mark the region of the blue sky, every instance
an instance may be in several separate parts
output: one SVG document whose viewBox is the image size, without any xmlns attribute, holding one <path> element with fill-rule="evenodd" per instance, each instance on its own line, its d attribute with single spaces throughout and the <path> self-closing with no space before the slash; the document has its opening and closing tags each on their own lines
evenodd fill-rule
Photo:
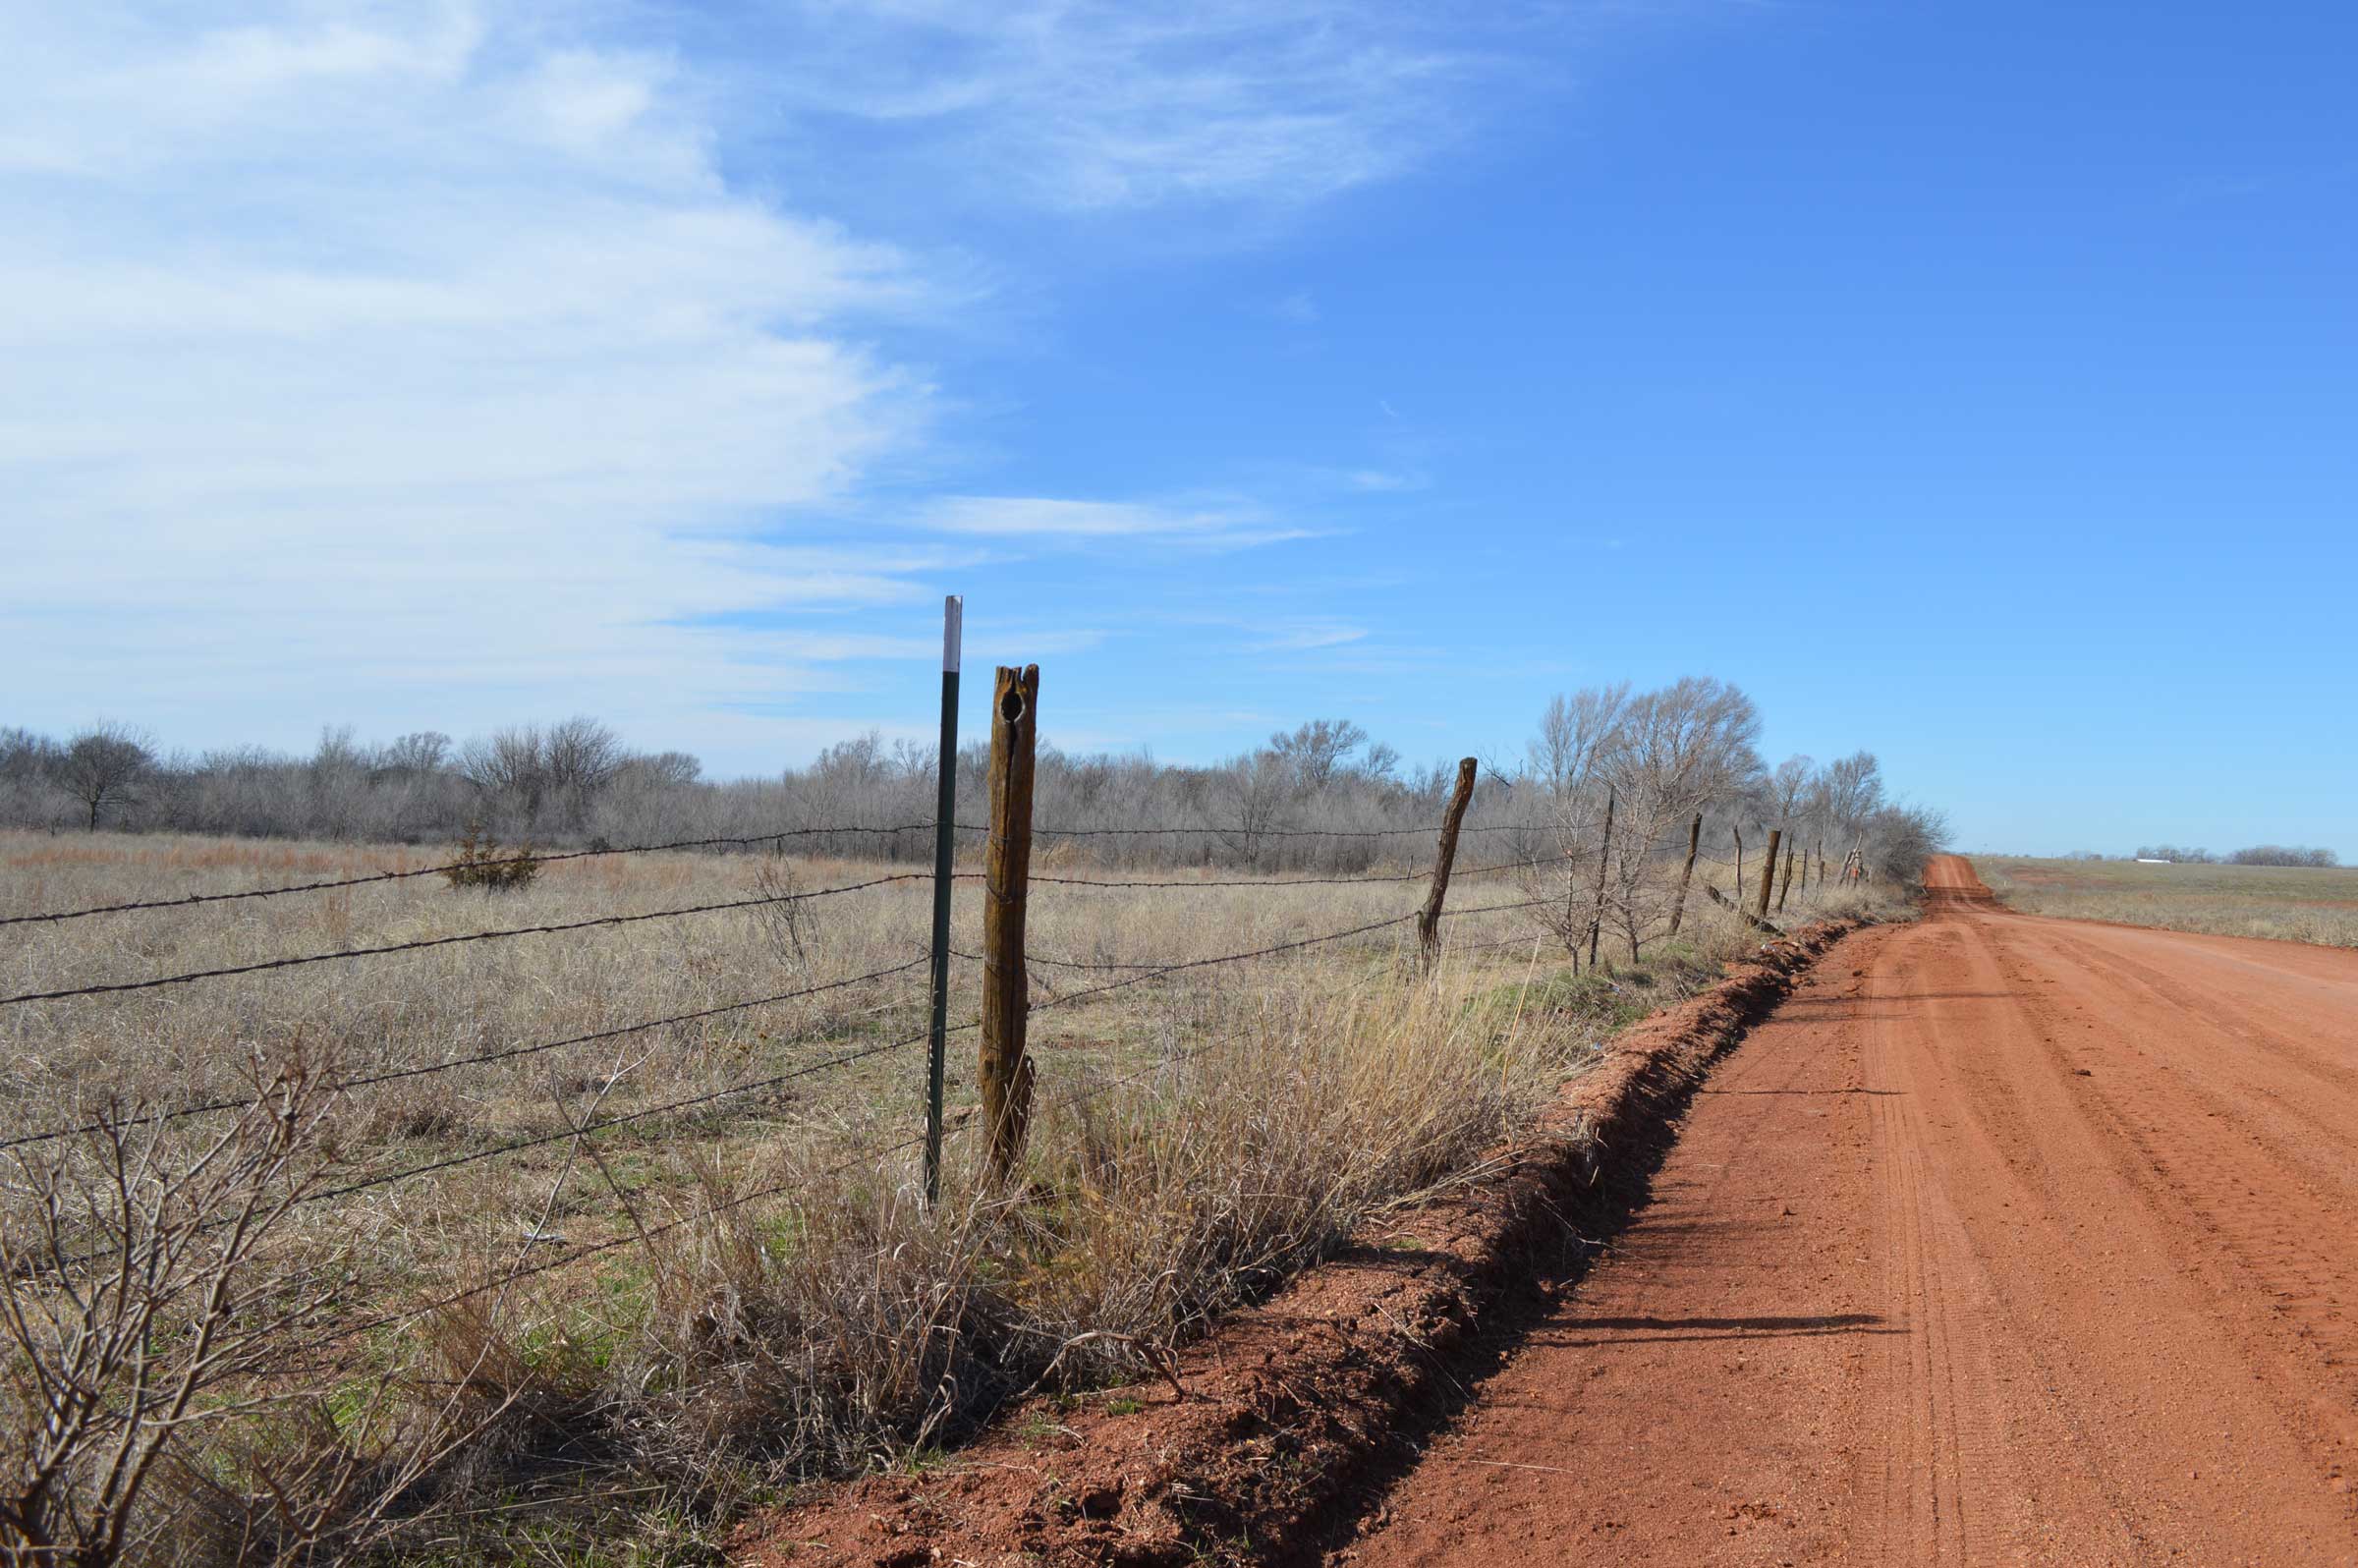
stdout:
<svg viewBox="0 0 2358 1568">
<path fill-rule="evenodd" d="M 2351 655 L 2358 159 L 2345 65 L 2358 51 L 2350 8 L 1634 0 L 1441 9 L 1329 4 L 0 4 L 0 646 L 11 721 L 57 731 L 104 713 L 190 747 L 249 739 L 302 748 L 328 722 L 378 735 L 594 711 L 643 746 L 697 750 L 722 774 L 768 770 L 859 728 L 928 737 L 940 594 L 968 595 L 969 666 L 1037 659 L 1051 739 L 1207 760 L 1310 715 L 1351 715 L 1416 757 L 1515 754 L 1550 693 L 1589 682 L 1717 673 L 1761 700 L 1771 757 L 1874 748 L 1900 790 L 1950 809 L 1962 847 L 2123 850 L 2142 840 L 2324 842 L 2358 860 Z"/>
</svg>

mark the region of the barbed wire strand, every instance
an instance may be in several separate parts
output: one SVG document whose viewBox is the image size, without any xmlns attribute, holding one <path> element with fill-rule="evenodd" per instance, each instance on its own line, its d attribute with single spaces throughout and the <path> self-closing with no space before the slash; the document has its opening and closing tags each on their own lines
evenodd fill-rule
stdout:
<svg viewBox="0 0 2358 1568">
<path fill-rule="evenodd" d="M 1034 873 L 1029 878 L 1030 882 L 1110 889 L 1182 889 L 1398 883 L 1431 879 L 1431 868 L 1400 873 L 1360 873 L 1332 876 L 1111 880 Z M 1554 856 L 1454 869 L 1452 879 L 1565 864 L 1574 858 Z M 978 872 L 957 873 L 961 880 L 983 875 Z"/>
<path fill-rule="evenodd" d="M 1337 941 L 1417 920 L 1421 912 L 1412 911 L 1342 930 L 1249 951 L 1165 965 L 1149 972 L 1062 995 L 1031 1007 L 1034 1014 L 1172 974 L 1208 967 L 1265 957 Z M 1443 911 L 1442 919 L 1554 905 L 1553 898 Z"/>
<path fill-rule="evenodd" d="M 896 1144 L 863 1153 L 822 1171 L 799 1174 L 782 1181 L 737 1195 L 665 1221 L 638 1227 L 630 1233 L 581 1247 L 543 1262 L 512 1268 L 495 1278 L 414 1307 L 340 1327 L 293 1353 L 353 1338 L 382 1328 L 407 1323 L 484 1294 L 504 1289 L 518 1281 L 568 1267 L 603 1254 L 642 1244 L 646 1239 L 693 1225 L 744 1205 L 842 1174 L 864 1164 L 876 1162 L 924 1145 L 926 1137 L 920 1134 Z M 951 1128 L 947 1134 L 953 1136 L 963 1128 Z"/>
<path fill-rule="evenodd" d="M 908 871 L 801 893 L 770 895 L 629 915 L 613 915 L 582 921 L 503 928 L 283 958 L 148 979 L 0 997 L 0 1007 L 87 996 L 142 990 L 233 976 L 275 971 L 333 961 L 365 958 L 469 943 L 613 926 L 738 909 L 792 904 L 900 882 L 929 879 L 929 873 Z"/>
<path fill-rule="evenodd" d="M 1378 829 L 1256 829 L 1208 824 L 1198 826 L 1173 826 L 1127 828 L 1085 828 L 1075 829 L 1034 826 L 1033 837 L 1128 837 L 1207 835 L 1250 840 L 1272 839 L 1362 839 L 1419 835 L 1439 836 L 1438 825 Z M 1474 833 L 1553 831 L 1555 824 L 1489 823 L 1461 825 L 1460 834 Z M 987 824 L 957 823 L 957 831 L 988 833 Z"/>
<path fill-rule="evenodd" d="M 0 917 L 0 926 L 64 922 L 118 913 L 187 907 L 349 888 L 459 871 L 477 871 L 531 865 L 536 867 L 579 860 L 728 846 L 745 847 L 782 842 L 789 839 L 843 834 L 892 835 L 932 829 L 931 821 L 884 826 L 832 826 L 798 828 L 752 836 L 718 836 L 599 849 L 527 854 L 490 860 L 447 863 L 409 869 L 222 893 L 192 894 L 174 898 L 140 900 L 69 910 Z"/>
<path fill-rule="evenodd" d="M 831 982 L 565 1037 L 356 1077 L 325 1086 L 328 1091 L 339 1094 L 390 1082 L 537 1054 L 581 1044 L 591 1043 L 824 993 L 887 978 L 925 965 L 930 955 L 922 955 L 903 964 Z M 206 1114 L 251 1108 L 261 1101 L 253 1095 L 241 1098 L 212 1100 L 126 1118 L 103 1118 L 85 1123 L 0 1139 L 0 1150 L 71 1137 L 171 1122 Z"/>
<path fill-rule="evenodd" d="M 859 1048 L 786 1072 L 662 1102 L 561 1131 L 509 1142 L 478 1150 L 421 1163 L 306 1195 L 301 1201 L 307 1204 L 322 1203 L 421 1176 L 476 1163 L 577 1137 L 590 1137 L 611 1128 L 772 1088 L 928 1040 L 929 1032 Z M 979 1028 L 978 1020 L 950 1027 L 948 1034 Z"/>
<path fill-rule="evenodd" d="M 305 1207 L 397 1183 L 408 1179 L 470 1165 L 523 1150 L 570 1140 L 585 1139 L 614 1127 L 777 1086 L 928 1040 L 930 1032 L 848 1052 L 781 1074 L 669 1101 L 548 1134 L 511 1141 L 480 1150 L 421 1163 L 350 1183 L 307 1193 L 294 1202 Z M 102 1250 L 68 1259 L 47 1267 L 74 1268 L 118 1254 Z M 236 1221 L 232 1216 L 197 1224 L 197 1233 L 210 1233 Z M 960 1033 L 981 1027 L 978 1019 L 950 1027 L 947 1033 Z"/>
</svg>

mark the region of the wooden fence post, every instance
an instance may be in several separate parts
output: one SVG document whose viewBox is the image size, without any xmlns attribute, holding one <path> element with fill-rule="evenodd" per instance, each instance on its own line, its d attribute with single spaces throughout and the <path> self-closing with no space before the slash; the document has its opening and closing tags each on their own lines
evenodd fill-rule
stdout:
<svg viewBox="0 0 2358 1568">
<path fill-rule="evenodd" d="M 1782 877 L 1779 886 L 1776 904 L 1777 913 L 1781 915 L 1785 908 L 1787 898 L 1791 891 L 1794 876 L 1797 852 L 1793 847 L 1787 847 L 1785 854 L 1785 861 Z"/>
<path fill-rule="evenodd" d="M 1698 856 L 1703 813 L 1698 812 L 1693 818 L 1690 831 L 1690 843 L 1678 886 L 1678 891 L 1668 923 L 1668 935 L 1675 938 L 1683 918 L 1683 910 Z"/>
<path fill-rule="evenodd" d="M 1026 1054 L 1028 980 L 1025 960 L 1025 921 L 1032 829 L 1039 667 L 997 668 L 992 700 L 988 832 L 984 884 L 982 954 L 984 967 L 979 1072 L 993 1178 L 1003 1181 L 1011 1174 L 1028 1127 L 1035 1074 Z"/>
<path fill-rule="evenodd" d="M 1743 862 L 1743 842 L 1739 824 L 1731 822 L 1731 833 L 1734 839 L 1735 853 L 1734 880 L 1733 887 L 1735 907 L 1741 908 L 1744 896 Z"/>
<path fill-rule="evenodd" d="M 1608 785 L 1608 799 L 1601 839 L 1590 936 L 1589 964 L 1592 970 L 1597 967 L 1608 862 L 1610 856 L 1617 792 Z"/>
<path fill-rule="evenodd" d="M 1429 961 L 1436 954 L 1439 943 L 1438 924 L 1452 869 L 1462 819 L 1471 802 L 1477 771 L 1476 757 L 1461 758 L 1455 786 L 1446 811 L 1426 904 L 1418 919 L 1418 928 L 1425 956 Z"/>
<path fill-rule="evenodd" d="M 1757 900 L 1757 915 L 1765 919 L 1769 912 L 1768 905 L 1773 884 L 1782 830 L 1771 828 Z"/>
<path fill-rule="evenodd" d="M 1735 914 L 1746 925 L 1776 935 L 1782 935 L 1780 928 L 1764 919 L 1759 918 L 1735 900 L 1731 900 L 1707 881 L 1704 891 L 1710 900 Z"/>
</svg>

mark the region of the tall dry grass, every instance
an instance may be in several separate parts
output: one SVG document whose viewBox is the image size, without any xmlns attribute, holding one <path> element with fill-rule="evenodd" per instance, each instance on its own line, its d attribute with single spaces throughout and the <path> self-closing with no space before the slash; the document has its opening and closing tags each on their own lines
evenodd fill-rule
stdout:
<svg viewBox="0 0 2358 1568">
<path fill-rule="evenodd" d="M 1440 964 L 1418 963 L 1404 925 L 1264 961 L 1187 972 L 1060 1007 L 1059 996 L 1142 972 L 1034 966 L 1039 1112 L 1017 1185 L 984 1182 L 970 1138 L 952 1137 L 943 1204 L 920 1203 L 909 1143 L 922 1124 L 922 974 L 610 1040 L 405 1079 L 307 1104 L 305 1187 L 243 1268 L 322 1287 L 287 1356 L 226 1375 L 202 1395 L 254 1413 L 191 1432 L 140 1503 L 140 1528 L 184 1562 L 368 1554 L 469 1561 L 555 1539 L 683 1554 L 737 1501 L 801 1478 L 897 1460 L 967 1432 L 1016 1392 L 1151 1375 L 1176 1344 L 1328 1250 L 1381 1207 L 1457 1177 L 1485 1150 L 1512 1145 L 1613 1029 L 1714 979 L 1722 960 L 1759 940 L 1696 895 L 1678 944 L 1579 976 L 1527 910 L 1451 920 Z M 16 1130 L 236 1095 L 297 1063 L 315 1087 L 853 978 L 921 955 L 928 890 L 914 881 L 817 901 L 292 969 L 144 992 L 0 1009 L 0 1104 Z M 0 993 L 40 990 L 431 936 L 823 888 L 876 873 L 853 863 L 656 855 L 557 864 L 517 893 L 454 892 L 432 877 L 320 894 L 9 928 Z M 1408 912 L 1423 893 L 1414 883 L 1130 889 L 1036 887 L 1031 951 L 1078 965 L 1164 965 L 1280 944 Z M 0 914 L 414 867 L 418 852 L 163 839 L 0 837 Z M 13 1291 L 40 1300 L 43 1222 L 70 1256 L 106 1240 L 96 1214 L 40 1203 L 104 1164 L 87 1139 L 21 1147 L 0 1206 Z M 200 1116 L 149 1129 L 155 1170 L 197 1160 L 223 1122 Z M 1523 879 L 1501 874 L 1454 886 L 1453 908 L 1521 902 Z M 527 1139 L 537 1147 L 331 1196 L 341 1188 Z M 952 1036 L 952 1117 L 971 1116 L 972 1035 Z M 953 945 L 973 952 L 981 917 L 971 882 L 958 895 Z M 25 1450 L 39 1412 L 20 1391 L 0 1437 Z M 862 1060 L 752 1092 L 724 1092 L 860 1052 Z M 580 1134 L 593 1123 L 709 1094 L 697 1106 Z M 974 976 L 959 969 L 952 1018 L 968 1016 Z M 274 1494 L 309 1477 L 318 1493 L 297 1506 Z M 412 1319 L 416 1306 L 470 1288 L 478 1293 Z"/>
</svg>

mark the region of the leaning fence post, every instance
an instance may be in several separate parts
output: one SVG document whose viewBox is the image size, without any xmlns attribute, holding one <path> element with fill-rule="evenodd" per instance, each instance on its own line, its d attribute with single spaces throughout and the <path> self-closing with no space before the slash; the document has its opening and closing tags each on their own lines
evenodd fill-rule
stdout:
<svg viewBox="0 0 2358 1568">
<path fill-rule="evenodd" d="M 1673 938 L 1677 934 L 1683 918 L 1683 911 L 1699 851 L 1700 833 L 1703 821 L 1703 812 L 1697 812 L 1691 824 L 1689 846 L 1678 886 L 1678 891 L 1669 919 L 1667 934 Z"/>
<path fill-rule="evenodd" d="M 928 1205 L 938 1200 L 943 1123 L 947 994 L 954 854 L 958 701 L 962 634 L 962 596 L 945 597 L 940 729 L 936 763 L 937 792 L 931 960 L 927 1112 L 924 1167 L 925 1192 Z"/>
<path fill-rule="evenodd" d="M 1427 901 L 1417 923 L 1425 956 L 1430 960 L 1437 951 L 1439 940 L 1438 923 L 1450 877 L 1463 816 L 1468 809 L 1476 780 L 1477 762 L 1473 756 L 1461 759 L 1455 786 L 1445 813 Z"/>
<path fill-rule="evenodd" d="M 1777 912 L 1781 915 L 1784 910 L 1787 898 L 1791 891 L 1795 868 L 1796 850 L 1789 846 L 1785 852 L 1785 860 L 1782 876 L 1778 889 L 1776 905 Z"/>
<path fill-rule="evenodd" d="M 989 1137 L 992 1175 L 1002 1181 L 1010 1175 L 1023 1143 L 1031 1109 L 1034 1076 L 1026 1052 L 1028 986 L 1024 948 L 1035 770 L 1039 667 L 997 668 L 992 702 L 988 837 L 984 881 L 983 951 L 984 970 L 979 1079 Z"/>
<path fill-rule="evenodd" d="M 1733 892 L 1735 906 L 1740 908 L 1744 899 L 1743 853 L 1743 842 L 1739 823 L 1731 823 L 1731 832 L 1733 836 L 1735 856 Z"/>
<path fill-rule="evenodd" d="M 1771 828 L 1757 900 L 1757 914 L 1765 919 L 1769 912 L 1768 903 L 1773 883 L 1782 830 Z"/>
<path fill-rule="evenodd" d="M 1616 803 L 1616 791 L 1608 786 L 1607 806 L 1600 848 L 1599 865 L 1589 945 L 1589 963 L 1592 970 L 1597 967 L 1606 881 L 1606 873 L 1612 843 L 1612 833 Z"/>
</svg>

